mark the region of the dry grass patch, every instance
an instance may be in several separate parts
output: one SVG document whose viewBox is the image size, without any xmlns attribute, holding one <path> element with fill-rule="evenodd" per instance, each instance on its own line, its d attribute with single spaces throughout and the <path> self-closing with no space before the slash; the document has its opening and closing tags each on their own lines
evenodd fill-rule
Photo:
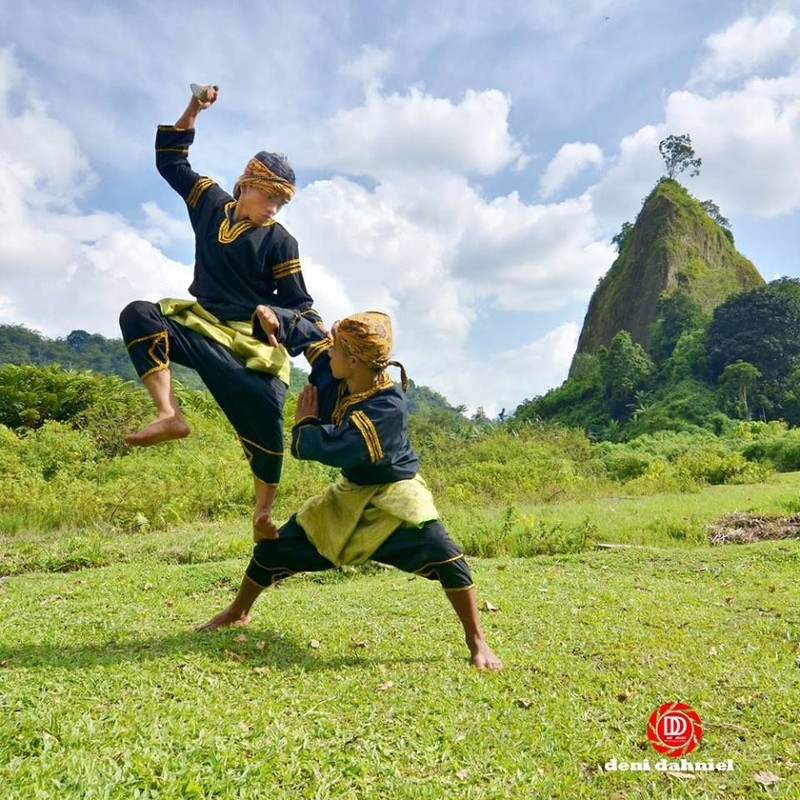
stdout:
<svg viewBox="0 0 800 800">
<path fill-rule="evenodd" d="M 759 541 L 793 539 L 800 538 L 800 513 L 787 516 L 767 516 L 734 512 L 724 516 L 712 525 L 708 526 L 709 543 L 713 545 L 732 544 L 751 544 Z"/>
</svg>

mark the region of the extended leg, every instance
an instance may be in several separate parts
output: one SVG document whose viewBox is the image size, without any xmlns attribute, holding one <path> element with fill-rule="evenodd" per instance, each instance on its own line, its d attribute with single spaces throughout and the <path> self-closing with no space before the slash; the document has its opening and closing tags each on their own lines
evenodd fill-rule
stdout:
<svg viewBox="0 0 800 800">
<path fill-rule="evenodd" d="M 250 621 L 250 611 L 255 601 L 265 588 L 298 572 L 311 571 L 323 571 L 335 567 L 332 563 L 319 554 L 293 516 L 281 527 L 278 537 L 261 540 L 254 548 L 253 555 L 234 601 L 226 608 L 194 630 L 201 631 L 212 631 L 218 628 L 233 625 L 247 625 Z"/>
<path fill-rule="evenodd" d="M 448 535 L 441 522 L 437 520 L 426 523 L 421 527 L 402 527 L 397 529 L 378 549 L 372 556 L 373 559 L 432 580 L 439 580 L 462 625 L 472 665 L 481 670 L 502 670 L 502 664 L 485 641 L 481 626 L 472 576 L 461 549 Z"/>
<path fill-rule="evenodd" d="M 480 622 L 477 604 L 475 587 L 471 586 L 465 590 L 445 590 L 447 597 L 454 609 L 463 627 L 467 646 L 471 655 L 471 662 L 478 670 L 502 670 L 502 663 L 485 641 Z"/>
</svg>

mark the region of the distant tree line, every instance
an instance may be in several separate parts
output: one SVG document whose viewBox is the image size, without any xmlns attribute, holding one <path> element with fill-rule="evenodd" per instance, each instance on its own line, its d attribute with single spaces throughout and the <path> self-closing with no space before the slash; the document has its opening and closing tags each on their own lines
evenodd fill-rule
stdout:
<svg viewBox="0 0 800 800">
<path fill-rule="evenodd" d="M 64 369 L 78 372 L 89 371 L 105 375 L 115 375 L 125 380 L 137 382 L 138 378 L 129 358 L 123 339 L 112 339 L 78 329 L 61 338 L 50 339 L 21 325 L 0 325 L 0 365 L 27 365 L 42 366 L 57 365 Z M 448 424 L 463 419 L 464 406 L 452 406 L 443 395 L 428 387 L 410 381 L 407 397 L 411 413 L 439 417 Z M 196 372 L 174 363 L 172 367 L 176 379 L 188 389 L 202 390 L 206 387 Z M 301 368 L 293 366 L 289 390 L 295 393 L 307 382 L 308 373 Z"/>
</svg>

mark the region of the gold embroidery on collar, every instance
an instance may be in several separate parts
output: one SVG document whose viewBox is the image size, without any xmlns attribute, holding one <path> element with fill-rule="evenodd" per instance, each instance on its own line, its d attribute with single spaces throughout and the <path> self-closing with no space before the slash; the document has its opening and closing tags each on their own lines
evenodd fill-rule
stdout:
<svg viewBox="0 0 800 800">
<path fill-rule="evenodd" d="M 367 390 L 353 394 L 345 394 L 346 390 L 346 381 L 341 381 L 339 388 L 339 396 L 336 405 L 332 414 L 332 421 L 338 425 L 342 423 L 346 412 L 351 406 L 362 401 L 379 392 L 387 389 L 393 387 L 393 382 L 389 375 L 384 371 L 376 381 L 375 385 Z"/>
<path fill-rule="evenodd" d="M 230 211 L 237 201 L 233 200 L 226 204 L 224 208 L 223 216 L 218 233 L 218 241 L 223 244 L 227 244 L 231 243 L 243 232 L 256 227 L 251 221 L 247 219 L 231 224 L 230 217 Z M 274 220 L 270 220 L 261 227 L 268 227 L 274 224 Z"/>
</svg>

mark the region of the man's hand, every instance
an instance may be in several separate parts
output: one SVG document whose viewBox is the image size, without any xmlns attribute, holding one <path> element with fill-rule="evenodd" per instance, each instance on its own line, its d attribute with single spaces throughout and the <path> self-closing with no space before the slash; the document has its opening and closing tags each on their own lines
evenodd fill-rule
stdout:
<svg viewBox="0 0 800 800">
<path fill-rule="evenodd" d="M 319 416 L 319 411 L 318 392 L 316 387 L 311 384 L 306 384 L 301 391 L 298 398 L 295 416 L 295 424 L 306 418 Z"/>
<path fill-rule="evenodd" d="M 215 85 L 200 85 L 192 83 L 190 87 L 194 99 L 197 100 L 200 110 L 204 110 L 210 107 L 217 99 L 219 92 L 219 87 Z"/>
<path fill-rule="evenodd" d="M 268 343 L 273 347 L 278 347 L 279 343 L 275 334 L 278 330 L 280 326 L 279 320 L 271 308 L 265 305 L 258 305 L 255 312 L 260 325 L 267 337 Z"/>
<path fill-rule="evenodd" d="M 205 86 L 197 88 L 202 90 L 200 98 L 193 90 L 189 103 L 183 113 L 175 123 L 174 127 L 183 130 L 194 129 L 200 112 L 208 108 L 217 100 L 219 92 L 219 86 Z"/>
</svg>

